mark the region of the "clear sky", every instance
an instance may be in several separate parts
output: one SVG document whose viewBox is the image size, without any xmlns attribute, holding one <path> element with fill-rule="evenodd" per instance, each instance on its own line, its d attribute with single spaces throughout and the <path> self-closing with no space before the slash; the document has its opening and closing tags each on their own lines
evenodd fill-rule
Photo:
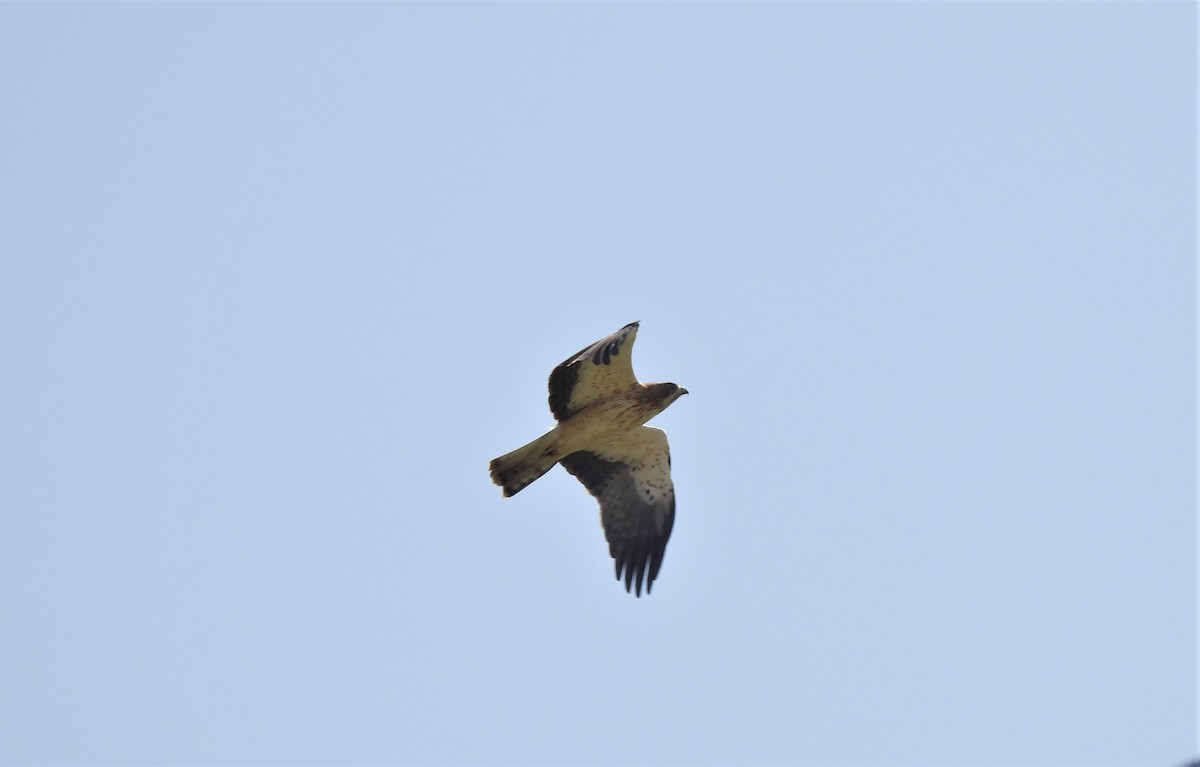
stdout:
<svg viewBox="0 0 1200 767">
<path fill-rule="evenodd" d="M 5 4 L 0 9 L 0 508 L 0 763 L 217 764 L 1177 765 L 1197 756 L 1196 5 L 1160 3 Z M 488 481 L 486 462 L 547 430 L 546 376 L 566 355 L 636 319 L 642 322 L 633 364 L 643 380 L 674 380 L 692 392 L 653 422 L 671 438 L 679 514 L 653 595 L 636 600 L 615 582 L 593 499 L 560 468 L 510 500 Z"/>
</svg>

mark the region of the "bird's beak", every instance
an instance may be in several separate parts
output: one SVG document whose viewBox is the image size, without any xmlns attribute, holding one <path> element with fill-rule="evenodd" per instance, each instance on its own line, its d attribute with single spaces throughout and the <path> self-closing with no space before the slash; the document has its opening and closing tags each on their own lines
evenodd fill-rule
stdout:
<svg viewBox="0 0 1200 767">
<path fill-rule="evenodd" d="M 685 395 L 689 394 L 688 390 L 685 388 L 683 388 L 681 386 L 680 390 L 682 395 Z"/>
</svg>

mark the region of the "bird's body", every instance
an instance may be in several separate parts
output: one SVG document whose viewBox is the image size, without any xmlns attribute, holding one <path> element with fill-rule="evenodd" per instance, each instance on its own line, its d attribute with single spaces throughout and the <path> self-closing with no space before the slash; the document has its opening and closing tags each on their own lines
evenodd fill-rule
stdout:
<svg viewBox="0 0 1200 767">
<path fill-rule="evenodd" d="M 505 497 L 514 495 L 560 462 L 600 501 L 602 522 L 615 564 L 617 579 L 624 577 L 627 590 L 634 588 L 639 597 L 644 581 L 648 592 L 658 572 L 674 521 L 675 499 L 670 474 L 669 449 L 664 431 L 643 425 L 688 391 L 672 383 L 639 384 L 634 375 L 629 357 L 639 324 L 634 322 L 567 359 L 553 370 L 550 379 L 550 407 L 558 422 L 554 429 L 536 440 L 490 462 L 491 479 L 503 488 Z"/>
</svg>

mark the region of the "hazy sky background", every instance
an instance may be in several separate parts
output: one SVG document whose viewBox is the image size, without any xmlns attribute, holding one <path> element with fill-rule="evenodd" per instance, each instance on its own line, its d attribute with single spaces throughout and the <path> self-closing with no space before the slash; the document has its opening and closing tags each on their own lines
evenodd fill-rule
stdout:
<svg viewBox="0 0 1200 767">
<path fill-rule="evenodd" d="M 220 764 L 1177 765 L 1197 755 L 1196 5 L 1161 3 L 252 4 L 6 4 L 0 7 L 0 507 L 0 763 Z M 559 468 L 511 500 L 488 481 L 486 462 L 548 429 L 545 378 L 566 355 L 636 319 L 642 322 L 633 364 L 643 380 L 675 380 L 692 392 L 653 422 L 670 433 L 679 517 L 654 594 L 636 600 L 615 582 L 593 499 Z"/>
</svg>

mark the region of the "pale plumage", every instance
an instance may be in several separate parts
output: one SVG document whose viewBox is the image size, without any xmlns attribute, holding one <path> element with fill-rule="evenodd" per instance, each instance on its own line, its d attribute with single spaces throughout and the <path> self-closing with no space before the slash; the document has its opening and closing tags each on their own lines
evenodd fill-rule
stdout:
<svg viewBox="0 0 1200 767">
<path fill-rule="evenodd" d="M 490 462 L 491 479 L 503 488 L 505 497 L 514 495 L 558 463 L 579 479 L 600 504 L 601 520 L 619 580 L 623 578 L 627 590 L 640 596 L 644 583 L 647 594 L 658 574 L 674 521 L 675 501 L 667 439 L 664 431 L 643 425 L 688 391 L 672 383 L 640 384 L 633 374 L 631 354 L 639 323 L 632 323 L 565 360 L 552 371 L 549 382 L 549 405 L 559 425 L 542 437 Z"/>
</svg>

